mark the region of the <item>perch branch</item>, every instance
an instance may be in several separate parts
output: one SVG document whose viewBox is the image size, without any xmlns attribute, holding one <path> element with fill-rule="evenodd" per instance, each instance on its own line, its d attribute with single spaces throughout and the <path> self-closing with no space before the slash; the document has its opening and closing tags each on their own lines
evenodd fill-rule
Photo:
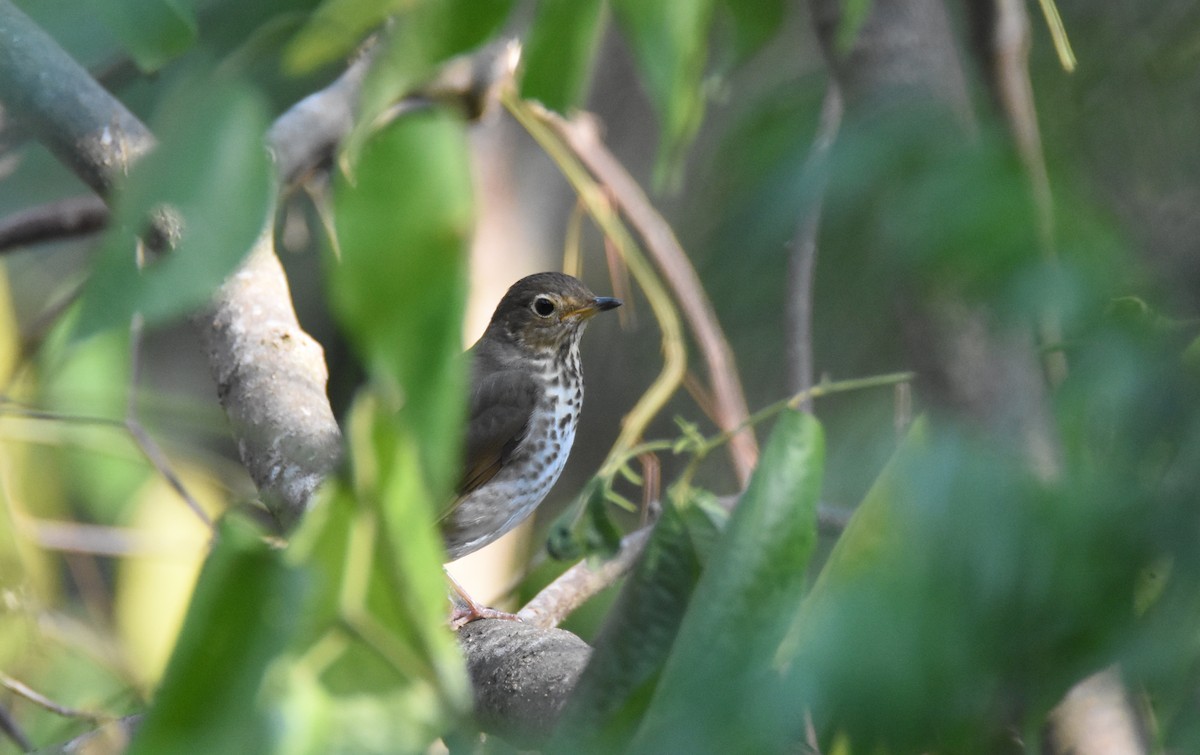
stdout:
<svg viewBox="0 0 1200 755">
<path fill-rule="evenodd" d="M 488 619 L 471 622 L 458 631 L 458 640 L 467 657 L 468 672 L 474 692 L 476 721 L 486 731 L 500 735 L 513 745 L 524 748 L 533 748 L 544 742 L 552 732 L 562 708 L 591 656 L 591 647 L 572 633 L 557 629 L 544 629 L 522 622 Z"/>
</svg>

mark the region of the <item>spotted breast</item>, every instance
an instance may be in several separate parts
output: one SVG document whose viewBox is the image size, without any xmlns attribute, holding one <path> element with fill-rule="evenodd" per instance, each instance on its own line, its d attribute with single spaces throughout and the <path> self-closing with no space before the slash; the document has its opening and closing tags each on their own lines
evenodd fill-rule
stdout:
<svg viewBox="0 0 1200 755">
<path fill-rule="evenodd" d="M 453 560 L 495 541 L 530 515 L 559 478 L 572 448 L 583 399 L 583 380 L 578 346 L 587 320 L 596 313 L 619 306 L 619 300 L 595 296 L 576 279 L 557 273 L 543 273 L 518 281 L 502 299 L 485 334 L 471 350 L 472 366 L 470 412 L 468 423 L 464 474 L 457 500 L 440 523 L 449 558 Z"/>
</svg>

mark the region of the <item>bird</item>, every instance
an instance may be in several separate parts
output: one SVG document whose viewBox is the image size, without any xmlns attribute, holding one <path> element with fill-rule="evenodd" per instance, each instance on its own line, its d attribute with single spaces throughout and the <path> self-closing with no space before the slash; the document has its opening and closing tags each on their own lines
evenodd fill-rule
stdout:
<svg viewBox="0 0 1200 755">
<path fill-rule="evenodd" d="M 463 469 L 454 502 L 438 521 L 449 561 L 454 561 L 497 540 L 532 514 L 559 478 L 571 450 L 583 402 L 584 385 L 578 344 L 590 319 L 597 314 L 621 306 L 621 299 L 596 295 L 575 277 L 557 272 L 542 272 L 517 280 L 501 298 L 483 335 L 466 353 L 471 365 Z M 480 607 L 458 586 L 454 587 L 468 608 L 451 621 L 457 625 L 485 616 L 507 618 L 512 616 Z"/>
</svg>

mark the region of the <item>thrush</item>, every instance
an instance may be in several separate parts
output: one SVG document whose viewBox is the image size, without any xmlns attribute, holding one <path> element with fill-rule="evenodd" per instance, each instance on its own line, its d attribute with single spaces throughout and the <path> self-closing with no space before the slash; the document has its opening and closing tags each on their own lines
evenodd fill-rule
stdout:
<svg viewBox="0 0 1200 755">
<path fill-rule="evenodd" d="M 596 296 L 579 280 L 563 273 L 547 272 L 529 276 L 514 283 L 500 301 L 483 336 L 468 352 L 472 363 L 463 473 L 455 501 L 439 522 L 450 561 L 455 560 L 498 539 L 531 515 L 559 478 L 572 447 L 583 400 L 584 385 L 578 345 L 590 317 L 619 306 L 620 299 Z"/>
</svg>

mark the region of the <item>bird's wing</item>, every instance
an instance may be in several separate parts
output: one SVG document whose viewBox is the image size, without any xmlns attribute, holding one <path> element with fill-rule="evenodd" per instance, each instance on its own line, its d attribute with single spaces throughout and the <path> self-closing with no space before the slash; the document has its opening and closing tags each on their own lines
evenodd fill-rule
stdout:
<svg viewBox="0 0 1200 755">
<path fill-rule="evenodd" d="M 529 420 L 539 397 L 540 387 L 526 372 L 514 370 L 494 371 L 474 383 L 471 398 L 464 463 L 464 473 L 457 490 L 459 500 L 492 479 L 508 460 L 529 431 Z"/>
</svg>

